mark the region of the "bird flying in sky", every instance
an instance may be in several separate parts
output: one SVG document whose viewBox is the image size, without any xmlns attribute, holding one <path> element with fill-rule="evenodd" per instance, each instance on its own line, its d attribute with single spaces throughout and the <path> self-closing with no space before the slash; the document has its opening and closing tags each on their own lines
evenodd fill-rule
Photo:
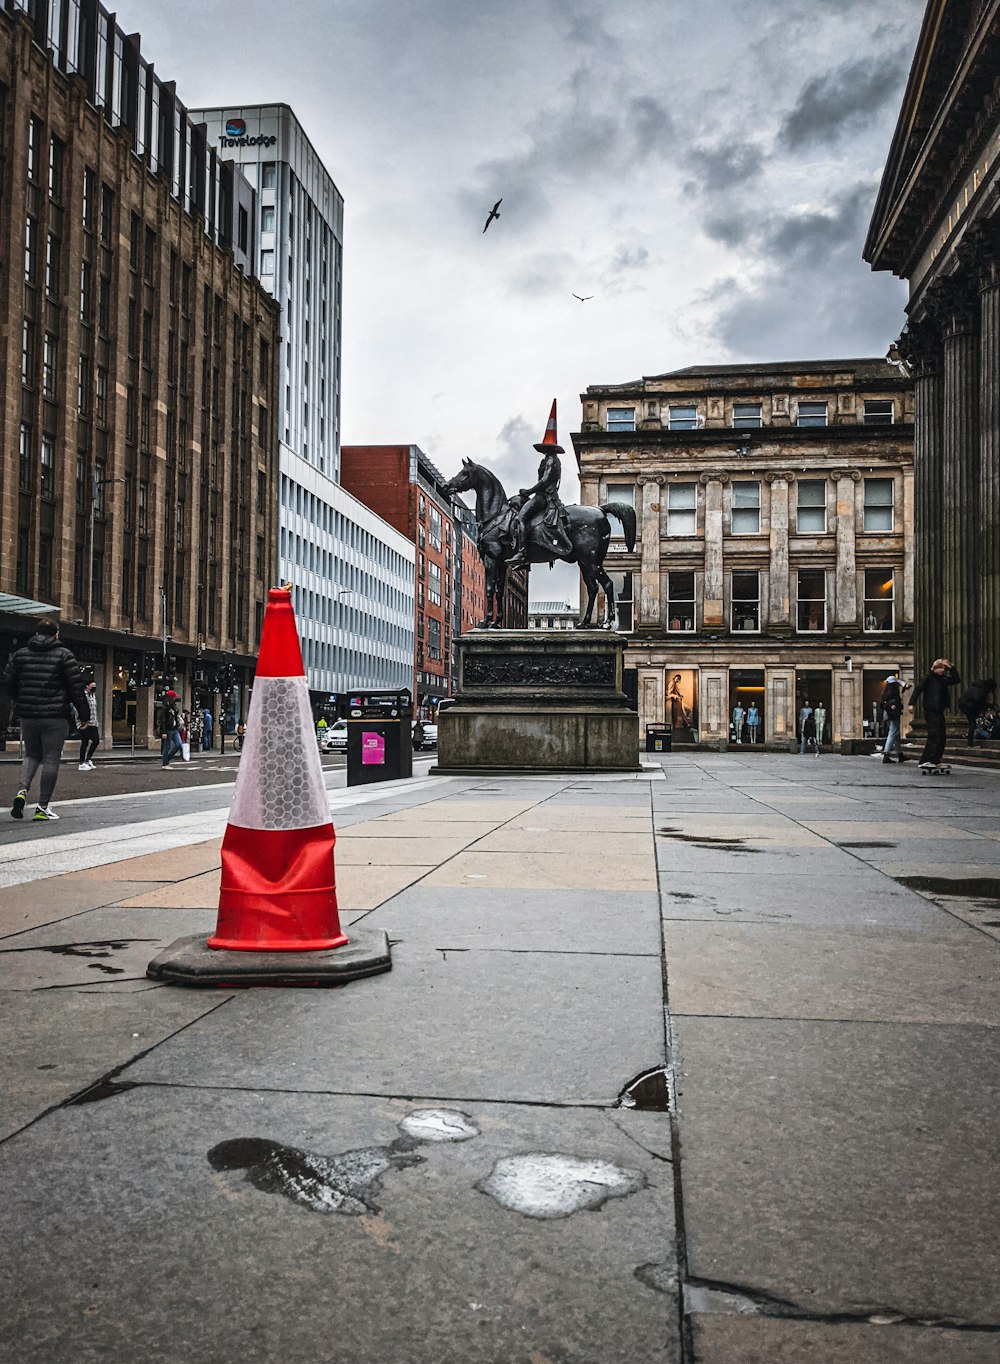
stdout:
<svg viewBox="0 0 1000 1364">
<path fill-rule="evenodd" d="M 502 198 L 496 201 L 487 218 L 483 231 L 485 233 L 492 221 L 500 217 L 499 209 L 502 202 Z"/>
<path fill-rule="evenodd" d="M 595 296 L 580 296 L 573 293 L 573 297 L 579 301 L 583 302 L 591 299 Z"/>
</svg>

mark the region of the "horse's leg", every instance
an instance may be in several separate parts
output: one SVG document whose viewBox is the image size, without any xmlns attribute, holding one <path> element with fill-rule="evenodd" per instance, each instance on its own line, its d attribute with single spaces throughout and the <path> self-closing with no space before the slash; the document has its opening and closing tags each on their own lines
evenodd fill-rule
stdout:
<svg viewBox="0 0 1000 1364">
<path fill-rule="evenodd" d="M 505 596 L 507 570 L 505 559 L 500 558 L 497 565 L 497 593 L 494 623 L 497 628 L 502 628 L 504 624 Z"/>
<path fill-rule="evenodd" d="M 489 628 L 492 623 L 492 601 L 495 590 L 496 570 L 495 562 L 491 563 L 488 559 L 484 559 L 485 579 L 485 612 L 483 620 L 479 624 L 479 628 Z"/>
<path fill-rule="evenodd" d="M 579 557 L 578 562 L 588 592 L 588 601 L 584 615 L 577 623 L 575 629 L 592 628 L 592 615 L 597 593 L 597 580 L 593 565 L 588 557 Z"/>
<path fill-rule="evenodd" d="M 600 584 L 604 589 L 606 597 L 606 607 L 604 619 L 602 623 L 607 629 L 614 626 L 616 620 L 617 612 L 613 582 L 603 567 L 603 564 L 597 564 L 595 568 L 595 574 Z"/>
</svg>

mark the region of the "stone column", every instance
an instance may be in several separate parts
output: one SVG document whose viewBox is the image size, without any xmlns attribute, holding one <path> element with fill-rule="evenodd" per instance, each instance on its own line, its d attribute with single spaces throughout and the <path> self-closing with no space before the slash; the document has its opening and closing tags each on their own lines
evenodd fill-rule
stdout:
<svg viewBox="0 0 1000 1364">
<path fill-rule="evenodd" d="M 942 565 L 940 588 L 942 615 L 941 653 L 954 661 L 964 681 L 969 681 L 979 655 L 978 638 L 979 429 L 978 416 L 979 384 L 977 298 L 966 276 L 951 276 L 936 282 L 933 306 L 940 322 L 943 341 L 943 382 L 941 500 L 940 530 Z"/>
<path fill-rule="evenodd" d="M 861 473 L 834 468 L 830 473 L 836 484 L 836 545 L 835 594 L 833 618 L 834 629 L 848 634 L 857 630 L 859 614 L 858 608 L 856 551 L 856 505 L 855 486 L 861 479 Z"/>
<path fill-rule="evenodd" d="M 728 737 L 728 674 L 726 669 L 701 668 L 699 682 L 700 734 L 702 742 L 716 742 L 725 741 Z"/>
<path fill-rule="evenodd" d="M 976 677 L 1000 677 L 1000 263 L 1000 219 L 977 221 L 967 233 L 959 255 L 970 266 L 979 288 L 979 322 L 978 345 L 979 373 L 979 476 L 977 482 L 980 497 L 978 511 L 978 650 L 973 659 L 973 671 Z"/>
<path fill-rule="evenodd" d="M 640 516 L 640 548 L 641 558 L 639 594 L 635 624 L 637 629 L 659 628 L 661 624 L 660 575 L 660 504 L 661 490 L 665 480 L 664 475 L 638 475 L 637 483 L 642 493 Z"/>
<path fill-rule="evenodd" d="M 844 738 L 860 737 L 862 733 L 862 692 L 860 671 L 847 671 L 846 667 L 835 665 L 832 672 L 833 696 L 833 713 L 831 719 L 832 731 L 832 740 L 835 746 Z"/>
<path fill-rule="evenodd" d="M 766 669 L 765 742 L 770 746 L 793 749 L 795 740 L 795 669 L 791 667 L 771 667 Z"/>
<path fill-rule="evenodd" d="M 728 482 L 729 474 L 712 471 L 700 475 L 700 481 L 705 487 L 704 557 L 703 622 L 705 628 L 724 628 L 723 523 L 722 494 L 724 483 Z"/>
<path fill-rule="evenodd" d="M 771 633 L 787 633 L 791 632 L 789 550 L 789 488 L 795 477 L 791 470 L 765 474 L 765 479 L 770 485 L 770 551 L 768 616 L 766 627 Z"/>
<path fill-rule="evenodd" d="M 914 652 L 915 674 L 918 678 L 926 675 L 934 658 L 940 655 L 942 647 L 941 586 L 942 564 L 940 526 L 941 515 L 943 362 L 940 335 L 928 315 L 912 319 L 897 344 L 914 377 L 915 432 L 914 443 Z"/>
</svg>

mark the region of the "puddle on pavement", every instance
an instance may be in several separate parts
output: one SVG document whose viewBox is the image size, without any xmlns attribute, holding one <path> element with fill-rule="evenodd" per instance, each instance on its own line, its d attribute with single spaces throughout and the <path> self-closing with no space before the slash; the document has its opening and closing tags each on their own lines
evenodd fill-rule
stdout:
<svg viewBox="0 0 1000 1364">
<path fill-rule="evenodd" d="M 123 950 L 140 943 L 157 943 L 157 939 L 143 939 L 99 940 L 75 943 L 0 948 L 0 953 L 6 954 L 30 952 L 41 952 L 60 956 L 108 959 L 116 951 Z M 121 970 L 125 968 L 110 968 L 97 966 L 96 969 Z"/>
<path fill-rule="evenodd" d="M 509 1210 L 537 1219 L 556 1219 L 568 1217 L 577 1211 L 599 1209 L 608 1199 L 628 1196 L 647 1186 L 647 1178 L 641 1171 L 622 1167 L 600 1160 L 537 1152 L 500 1158 L 488 1177 L 478 1182 L 475 1187 Z"/>
<path fill-rule="evenodd" d="M 403 1169 L 425 1162 L 415 1149 L 420 1143 L 465 1141 L 479 1135 L 479 1130 L 464 1112 L 444 1109 L 422 1109 L 411 1112 L 398 1124 L 403 1135 L 386 1145 L 371 1146 L 328 1156 L 260 1138 L 239 1138 L 221 1142 L 208 1152 L 208 1161 L 215 1170 L 245 1170 L 247 1180 L 262 1192 L 282 1194 L 298 1205 L 317 1212 L 332 1212 L 355 1216 L 379 1211 L 372 1198 L 380 1191 L 382 1176 L 392 1169 Z"/>
<path fill-rule="evenodd" d="M 667 1112 L 669 1107 L 666 1068 L 661 1066 L 641 1073 L 626 1085 L 619 1095 L 616 1106 L 622 1108 L 637 1109 L 643 1111 Z"/>
<path fill-rule="evenodd" d="M 248 1181 L 261 1192 L 281 1194 L 297 1205 L 316 1212 L 361 1215 L 379 1212 L 373 1197 L 380 1191 L 382 1176 L 392 1169 L 403 1169 L 423 1162 L 424 1157 L 412 1150 L 413 1142 L 401 1137 L 388 1145 L 359 1148 L 331 1157 L 255 1137 L 234 1139 L 219 1143 L 208 1152 L 208 1160 L 215 1170 L 243 1170 Z"/>
<path fill-rule="evenodd" d="M 898 883 L 908 888 L 932 894 L 971 898 L 993 901 L 992 908 L 1000 904 L 1000 877 L 951 877 L 914 875 L 894 877 Z"/>
<path fill-rule="evenodd" d="M 479 1130 L 466 1115 L 458 1111 L 438 1109 L 414 1110 L 398 1124 L 405 1135 L 421 1142 L 446 1142 L 465 1141 L 479 1135 Z"/>
<path fill-rule="evenodd" d="M 836 846 L 847 849 L 889 849 L 899 846 L 893 842 L 865 841 L 843 841 L 836 843 Z"/>
<path fill-rule="evenodd" d="M 657 831 L 659 836 L 669 840 L 692 844 L 700 848 L 708 850 L 716 849 L 751 854 L 761 853 L 764 849 L 747 846 L 744 838 L 737 836 L 709 835 L 699 835 L 683 833 L 670 826 L 664 826 Z"/>
<path fill-rule="evenodd" d="M 106 1079 L 100 1081 L 68 1101 L 65 1106 L 77 1106 L 101 1101 L 112 1098 L 137 1087 L 137 1082 L 117 1081 Z"/>
</svg>

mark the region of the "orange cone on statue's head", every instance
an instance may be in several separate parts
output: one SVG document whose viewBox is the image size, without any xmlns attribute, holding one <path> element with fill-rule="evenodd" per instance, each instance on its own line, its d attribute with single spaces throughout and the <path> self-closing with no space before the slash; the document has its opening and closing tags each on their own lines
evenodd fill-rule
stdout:
<svg viewBox="0 0 1000 1364">
<path fill-rule="evenodd" d="M 557 437 L 556 399 L 553 400 L 550 412 L 542 442 L 535 444 L 533 448 L 543 453 L 564 453 L 564 449 L 558 444 Z"/>
<path fill-rule="evenodd" d="M 216 932 L 207 940 L 210 948 L 260 952 L 329 950 L 349 942 L 340 926 L 335 887 L 334 856 L 335 835 L 314 732 L 309 695 L 289 587 L 269 592 L 244 745 L 227 829 L 222 848 L 222 875 Z"/>
</svg>

